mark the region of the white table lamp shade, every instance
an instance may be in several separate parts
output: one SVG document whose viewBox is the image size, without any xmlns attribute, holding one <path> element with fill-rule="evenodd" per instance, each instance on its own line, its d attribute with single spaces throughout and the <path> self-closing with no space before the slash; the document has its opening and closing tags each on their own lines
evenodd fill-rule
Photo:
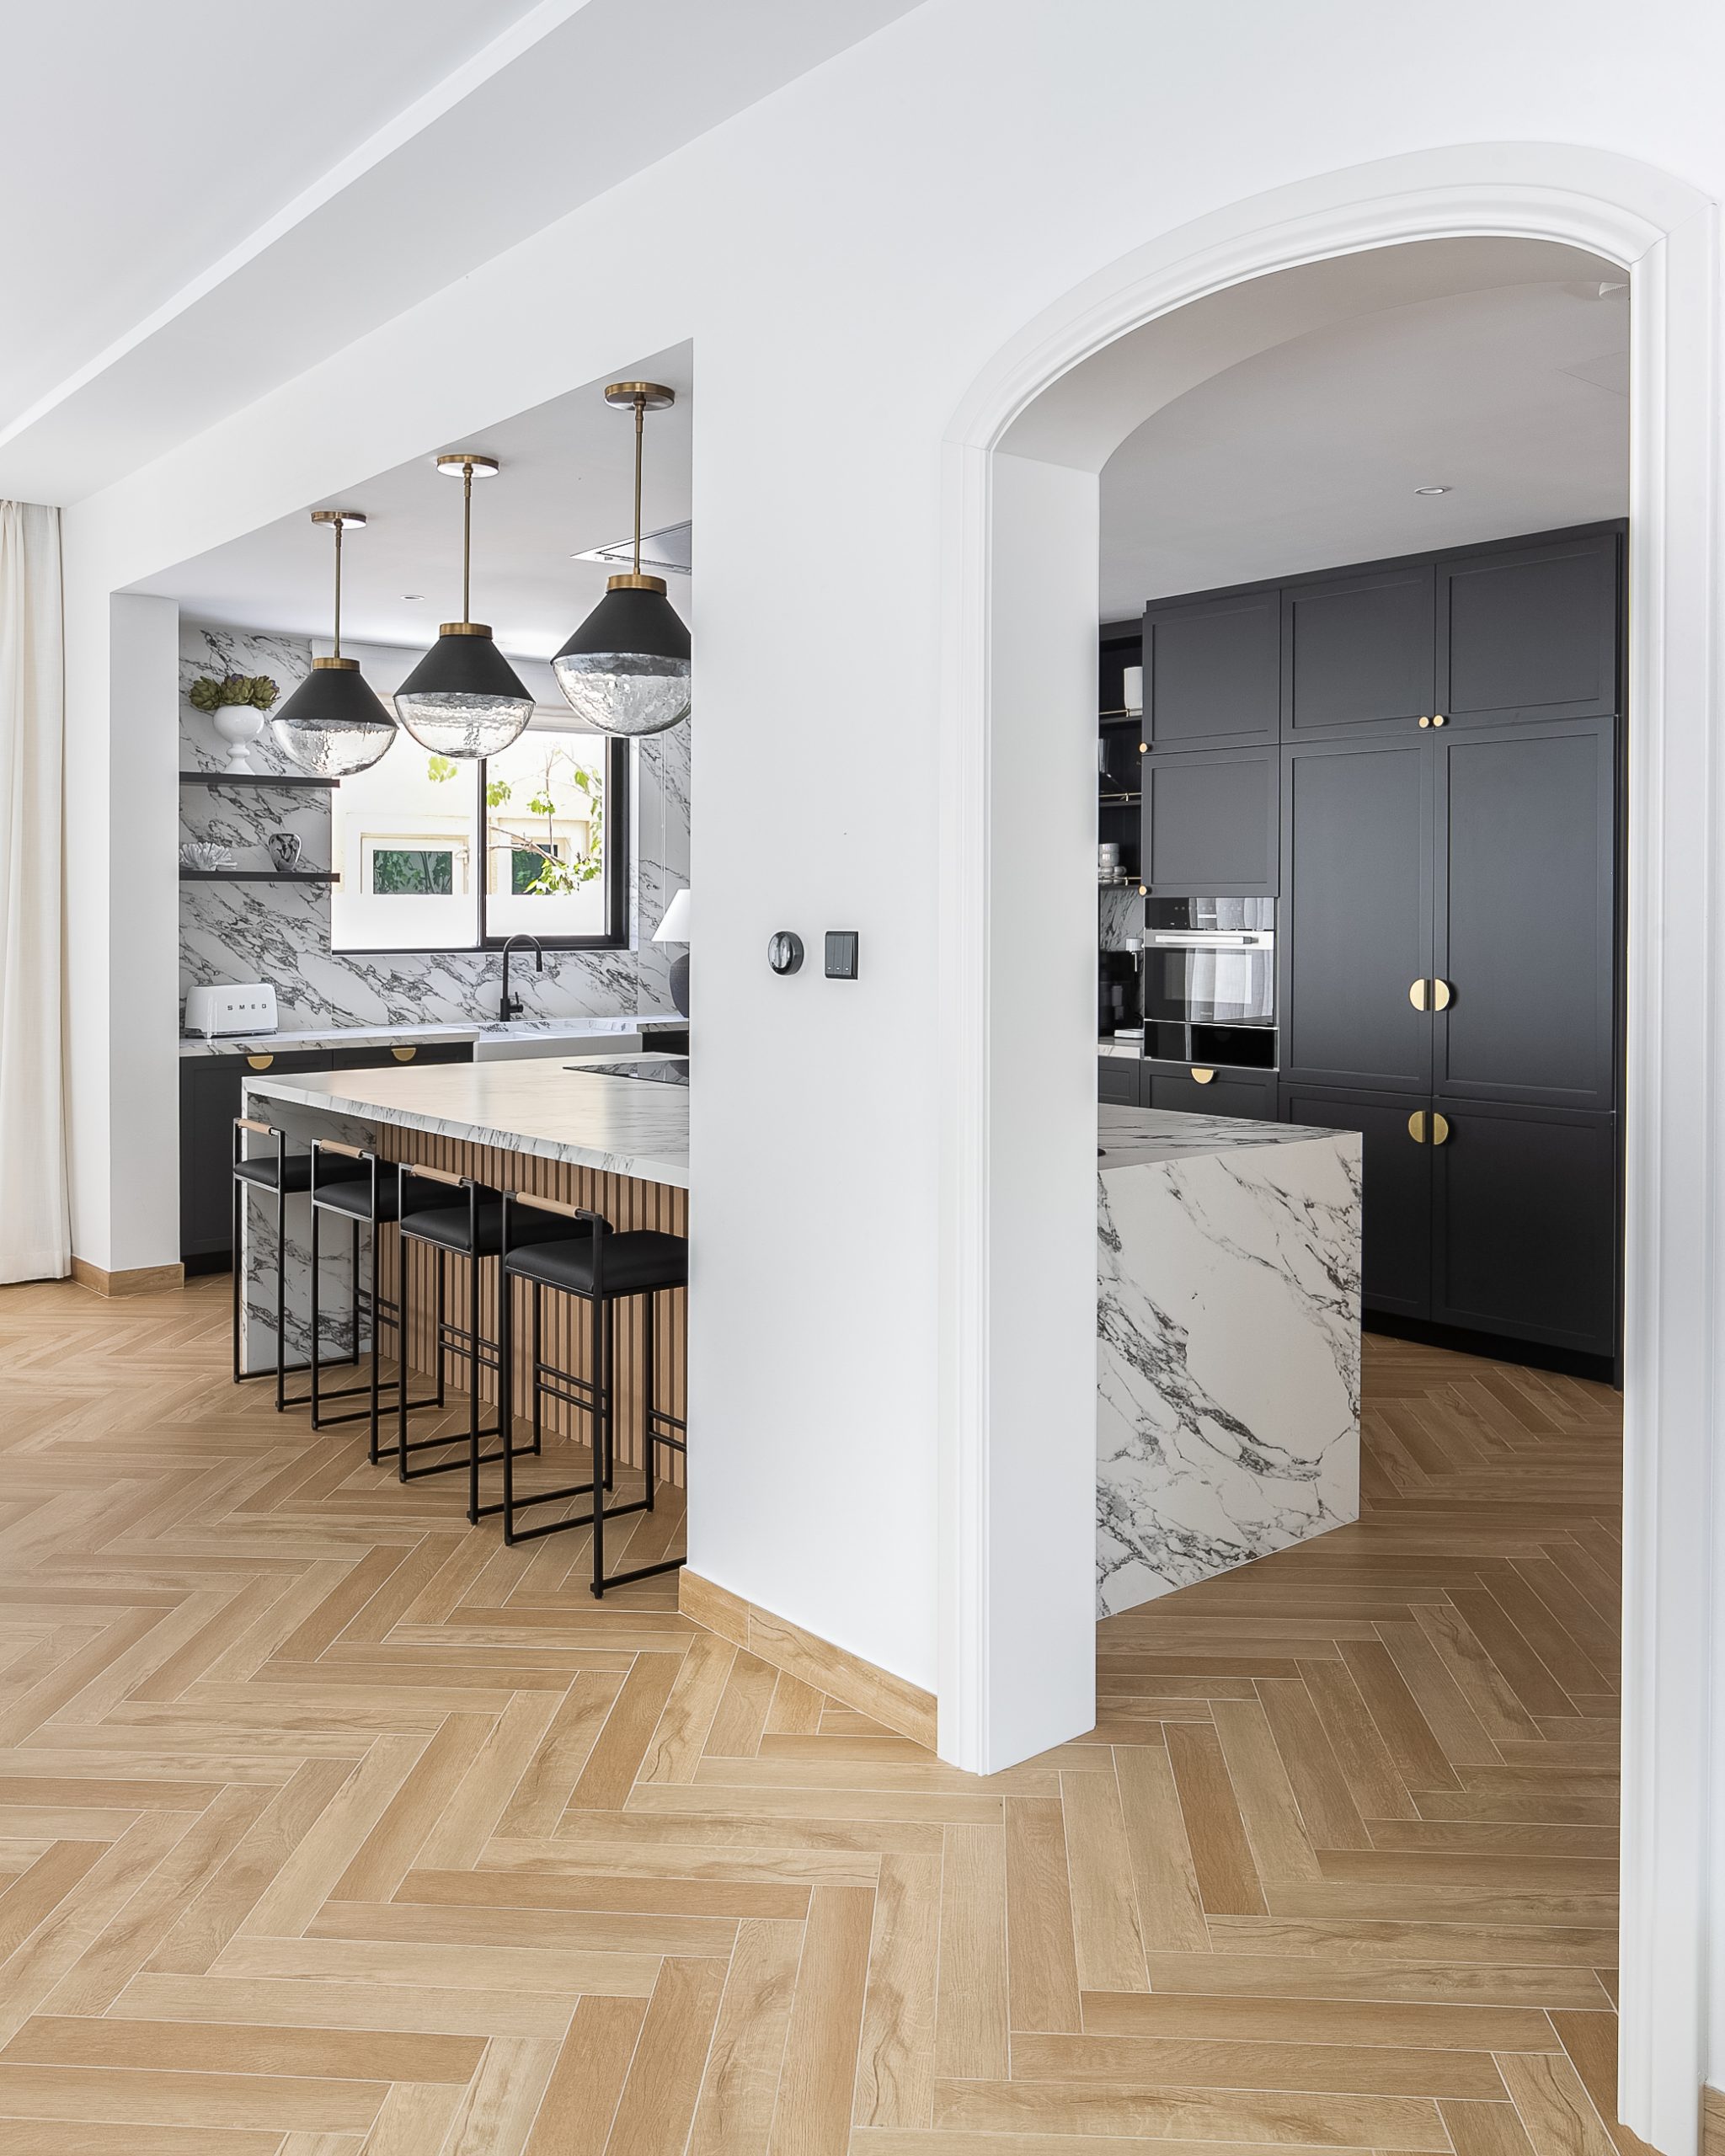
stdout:
<svg viewBox="0 0 1725 2156">
<path fill-rule="evenodd" d="M 690 893 L 686 887 L 676 893 L 652 940 L 657 944 L 689 943 Z"/>
</svg>

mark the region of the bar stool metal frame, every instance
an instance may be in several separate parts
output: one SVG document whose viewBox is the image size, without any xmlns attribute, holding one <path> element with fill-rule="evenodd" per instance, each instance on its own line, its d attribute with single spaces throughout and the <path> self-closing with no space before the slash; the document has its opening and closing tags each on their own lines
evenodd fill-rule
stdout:
<svg viewBox="0 0 1725 2156">
<path fill-rule="evenodd" d="M 287 1376 L 309 1373 L 310 1362 L 291 1364 L 285 1362 L 286 1303 L 286 1198 L 309 1193 L 309 1177 L 304 1191 L 288 1188 L 287 1134 L 280 1128 L 247 1116 L 233 1118 L 232 1166 L 232 1325 L 233 1380 L 237 1385 L 260 1378 L 274 1378 L 276 1412 L 309 1404 L 311 1393 L 290 1397 L 285 1389 Z M 274 1364 L 250 1371 L 242 1368 L 242 1335 L 244 1306 L 243 1232 L 246 1197 L 250 1193 L 275 1197 L 276 1238 L 275 1355 Z M 242 1168 L 264 1157 L 243 1151 L 247 1133 L 275 1140 L 273 1177 L 244 1175 Z M 355 1347 L 350 1355 L 324 1359 L 324 1368 L 355 1368 L 360 1361 L 356 1302 L 353 1324 Z M 370 1390 L 361 1385 L 339 1389 L 324 1396 L 332 1398 L 347 1397 Z"/>
<path fill-rule="evenodd" d="M 590 1293 L 524 1275 L 532 1290 L 528 1374 L 535 1451 L 541 1448 L 543 1400 L 548 1396 L 587 1413 L 593 1432 L 593 1472 L 590 1481 L 517 1497 L 513 1488 L 512 1448 L 505 1450 L 501 1506 L 507 1546 L 589 1525 L 592 1528 L 592 1594 L 601 1599 L 608 1588 L 679 1570 L 686 1559 L 671 1558 L 606 1576 L 604 1567 L 604 1529 L 611 1522 L 654 1508 L 654 1468 L 660 1447 L 686 1458 L 686 1422 L 658 1407 L 654 1397 L 655 1304 L 657 1294 L 681 1282 L 606 1291 L 604 1277 L 604 1246 L 614 1231 L 603 1214 L 524 1192 L 505 1193 L 499 1282 L 499 1355 L 506 1376 L 499 1419 L 506 1425 L 513 1421 L 514 1317 L 510 1264 L 513 1209 L 524 1206 L 559 1214 L 585 1227 L 594 1241 Z M 644 1295 L 643 1497 L 607 1507 L 604 1494 L 613 1487 L 616 1396 L 615 1311 L 617 1302 L 637 1294 Z M 545 1287 L 590 1302 L 592 1377 L 589 1380 L 542 1360 L 542 1300 Z M 518 1528 L 515 1515 L 525 1508 L 579 1497 L 589 1498 L 592 1511 L 583 1517 Z"/>
<path fill-rule="evenodd" d="M 398 1300 L 381 1295 L 379 1280 L 381 1229 L 387 1222 L 380 1214 L 381 1172 L 395 1167 L 375 1153 L 343 1141 L 325 1139 L 312 1140 L 310 1193 L 312 1200 L 310 1316 L 312 1354 L 308 1402 L 314 1431 L 363 1419 L 369 1422 L 368 1462 L 378 1464 L 382 1393 L 388 1390 L 405 1397 L 409 1381 Z M 350 1305 L 355 1364 L 360 1359 L 359 1325 L 362 1311 L 371 1320 L 370 1381 L 327 1397 L 369 1396 L 367 1406 L 331 1416 L 322 1413 L 323 1394 L 319 1384 L 320 1297 L 319 1294 L 320 1216 L 324 1210 L 339 1211 L 350 1222 Z M 319 1190 L 366 1180 L 365 1175 L 325 1175 L 320 1171 L 323 1155 L 330 1154 L 358 1161 L 369 1174 L 369 1206 L 363 1215 L 320 1202 Z M 379 1337 L 386 1326 L 398 1331 L 398 1369 L 394 1380 L 380 1379 Z M 360 1229 L 371 1228 L 369 1283 L 361 1283 Z M 436 1395 L 408 1403 L 410 1408 L 444 1404 L 441 1365 Z"/>
<path fill-rule="evenodd" d="M 467 1514 L 470 1524 L 502 1508 L 480 1505 L 480 1467 L 505 1459 L 503 1451 L 480 1452 L 482 1440 L 503 1434 L 503 1410 L 489 1428 L 482 1428 L 480 1376 L 487 1369 L 499 1375 L 500 1400 L 503 1388 L 499 1342 L 486 1340 L 481 1329 L 482 1284 L 479 1212 L 481 1204 L 502 1195 L 474 1178 L 419 1163 L 401 1163 L 398 1226 L 401 1241 L 399 1310 L 399 1335 L 404 1362 L 411 1322 L 407 1244 L 421 1241 L 436 1254 L 434 1352 L 436 1360 L 436 1406 L 444 1401 L 444 1357 L 451 1353 L 467 1360 L 473 1373 L 468 1430 L 463 1437 L 451 1435 L 409 1440 L 407 1415 L 418 1405 L 398 1393 L 398 1473 L 402 1482 L 467 1468 L 469 1479 Z M 465 1193 L 468 1213 L 468 1246 L 464 1252 L 429 1236 L 416 1236 L 411 1230 L 406 1186 L 414 1180 Z M 451 1255 L 467 1257 L 470 1270 L 466 1326 L 447 1319 L 446 1261 Z M 408 1465 L 410 1454 L 466 1442 L 463 1456 L 412 1468 Z M 514 1449 L 520 1454 L 540 1449 L 537 1430 L 533 1444 Z"/>
</svg>

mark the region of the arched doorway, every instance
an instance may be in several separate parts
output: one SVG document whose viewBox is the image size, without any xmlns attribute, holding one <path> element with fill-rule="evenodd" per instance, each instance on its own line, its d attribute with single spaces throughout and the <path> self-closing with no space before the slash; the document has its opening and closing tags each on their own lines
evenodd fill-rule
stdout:
<svg viewBox="0 0 1725 2156">
<path fill-rule="evenodd" d="M 1709 1143 L 1725 910 L 1705 871 L 1725 842 L 1725 814 L 1707 752 L 1717 691 L 1710 675 L 1708 559 L 1715 486 L 1711 435 L 1717 395 L 1712 206 L 1682 183 L 1616 156 L 1551 146 L 1485 145 L 1416 154 L 1276 191 L 1168 235 L 1068 295 L 1006 347 L 955 415 L 946 441 L 946 676 L 939 771 L 943 839 L 942 1752 L 982 1772 L 1005 1766 L 1087 1728 L 1093 1708 L 1091 1611 L 1093 1343 L 1093 1078 L 1087 1008 L 1097 472 L 1141 414 L 1132 340 L 1166 324 L 1165 363 L 1204 371 L 1227 349 L 1228 295 L 1253 281 L 1407 243 L 1480 236 L 1556 241 L 1600 256 L 1630 272 L 1632 320 L 1630 827 L 1623 2107 L 1635 2129 L 1671 2156 L 1692 2149 L 1701 2073 L 1706 1755 L 1709 1423 L 1724 1383 L 1711 1250 L 1725 1223 L 1725 1163 Z"/>
</svg>

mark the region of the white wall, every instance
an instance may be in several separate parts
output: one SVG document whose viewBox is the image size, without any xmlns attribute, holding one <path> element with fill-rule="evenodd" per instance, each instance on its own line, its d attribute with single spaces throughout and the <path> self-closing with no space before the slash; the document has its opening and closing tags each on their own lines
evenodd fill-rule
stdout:
<svg viewBox="0 0 1725 2156">
<path fill-rule="evenodd" d="M 934 0 L 914 15 L 67 515 L 73 620 L 105 630 L 106 593 L 392 464 L 692 334 L 699 350 L 693 502 L 699 546 L 693 876 L 702 919 L 692 985 L 702 1066 L 695 1091 L 692 1417 L 707 1465 L 692 1495 L 695 1568 L 923 1685 L 937 1683 L 937 1457 L 941 1393 L 936 1044 L 943 1017 L 935 937 L 943 877 L 930 780 L 941 689 L 939 445 L 964 391 L 1014 331 L 1084 276 L 1167 230 L 1250 194 L 1404 150 L 1489 140 L 1596 143 L 1725 193 L 1725 136 L 1717 122 L 1725 11 L 1668 0 L 1632 11 L 1597 0 L 1457 0 L 1442 19 L 1364 0 L 1314 0 L 1300 9 L 1147 7 L 1140 0 Z M 861 930 L 861 981 L 772 978 L 762 946 L 774 928 Z M 90 1255 L 107 1216 L 152 1204 L 147 1154 L 117 1124 L 110 1182 L 80 1176 L 77 1234 Z M 153 965 L 153 920 L 89 920 L 97 963 Z M 93 743 L 108 727 L 106 671 L 85 664 L 72 678 L 74 734 Z M 1071 987 L 1028 976 L 988 985 L 1062 1011 Z M 74 1103 L 99 1158 L 103 1102 L 87 1091 Z M 1045 864 L 1023 862 L 1026 894 Z"/>
</svg>

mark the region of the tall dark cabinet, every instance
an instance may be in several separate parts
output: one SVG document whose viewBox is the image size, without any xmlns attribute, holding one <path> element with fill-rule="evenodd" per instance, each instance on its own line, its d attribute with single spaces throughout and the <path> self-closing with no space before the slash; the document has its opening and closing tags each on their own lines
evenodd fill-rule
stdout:
<svg viewBox="0 0 1725 2156">
<path fill-rule="evenodd" d="M 1146 611 L 1142 882 L 1150 893 L 1271 894 L 1278 897 L 1278 1111 L 1284 1120 L 1362 1132 L 1365 1164 L 1365 1295 L 1367 1314 L 1607 1360 L 1617 1354 L 1620 1306 L 1624 527 L 1612 524 L 1155 603 Z"/>
</svg>

